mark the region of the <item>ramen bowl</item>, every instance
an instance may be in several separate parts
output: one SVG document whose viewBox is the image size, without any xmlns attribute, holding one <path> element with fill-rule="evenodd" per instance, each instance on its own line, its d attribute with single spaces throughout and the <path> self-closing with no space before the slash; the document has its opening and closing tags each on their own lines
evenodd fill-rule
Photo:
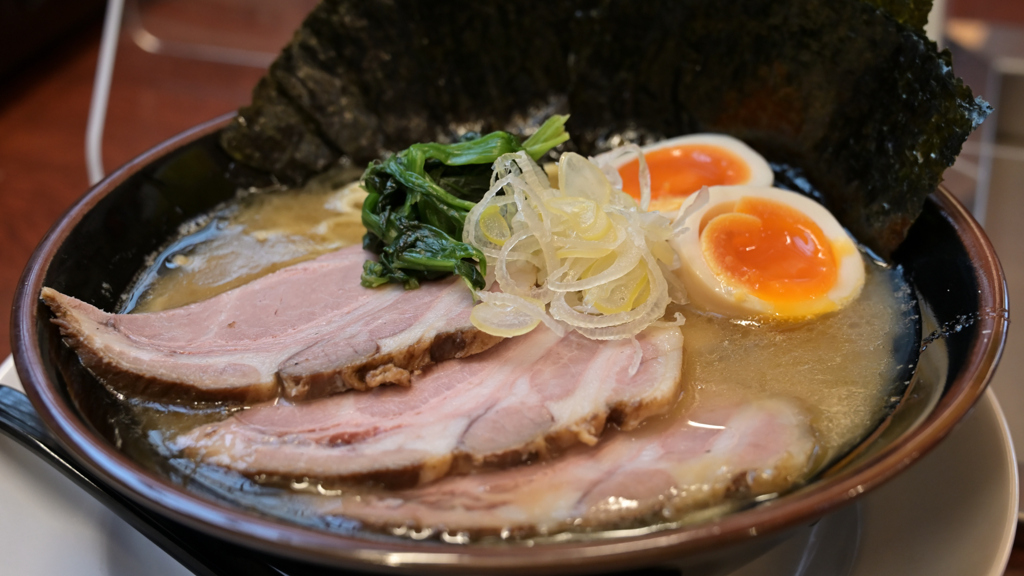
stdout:
<svg viewBox="0 0 1024 576">
<path fill-rule="evenodd" d="M 331 568 L 437 574 L 602 572 L 660 566 L 683 567 L 688 575 L 725 573 L 823 516 L 856 500 L 907 468 L 945 438 L 981 396 L 999 358 L 1008 320 L 1005 285 L 998 261 L 982 231 L 959 203 L 935 183 L 967 134 L 988 112 L 953 76 L 932 45 L 906 25 L 860 1 L 811 0 L 797 4 L 744 0 L 744 7 L 727 13 L 711 1 L 622 3 L 584 0 L 523 0 L 512 5 L 455 0 L 439 4 L 337 0 L 320 4 L 254 92 L 253 105 L 175 137 L 129 163 L 88 192 L 53 228 L 31 258 L 16 295 L 12 339 L 19 375 L 40 418 L 80 464 L 136 504 L 216 538 L 261 551 Z M 345 523 L 321 529 L 280 516 L 259 502 L 243 502 L 242 490 L 212 491 L 127 450 L 119 399 L 90 374 L 66 345 L 39 297 L 44 286 L 110 311 L 183 224 L 273 176 L 296 183 L 333 165 L 357 166 L 415 142 L 453 138 L 470 130 L 527 129 L 545 115 L 571 111 L 568 127 L 576 151 L 592 154 L 626 141 L 644 144 L 691 132 L 719 132 L 740 138 L 775 164 L 776 181 L 817 196 L 864 245 L 877 250 L 913 287 L 920 310 L 920 353 L 908 385 L 892 396 L 887 419 L 849 454 L 795 490 L 731 513 L 689 522 L 551 538 L 461 544 L 390 536 Z M 532 33 L 501 41 L 516 26 Z"/>
<path fill-rule="evenodd" d="M 768 502 L 710 520 L 658 530 L 608 532 L 595 537 L 558 541 L 457 545 L 434 541 L 416 541 L 355 530 L 325 531 L 285 521 L 221 497 L 196 491 L 119 450 L 116 399 L 84 369 L 74 354 L 64 344 L 47 308 L 38 299 L 44 285 L 111 311 L 147 261 L 183 223 L 235 195 L 232 161 L 218 145 L 219 133 L 232 119 L 229 115 L 194 128 L 143 154 L 94 187 L 57 222 L 30 259 L 16 296 L 12 329 L 15 363 L 30 400 L 50 432 L 86 468 L 133 502 L 214 537 L 280 556 L 329 567 L 410 573 L 545 573 L 594 572 L 665 565 L 682 566 L 696 574 L 722 573 L 752 558 L 823 515 L 851 503 L 914 464 L 946 437 L 982 395 L 999 359 L 1008 322 L 1005 282 L 996 256 L 980 227 L 960 203 L 941 187 L 928 198 L 924 211 L 890 261 L 901 267 L 916 292 L 923 317 L 922 350 L 913 383 L 889 419 L 845 459 L 799 489 Z"/>
</svg>

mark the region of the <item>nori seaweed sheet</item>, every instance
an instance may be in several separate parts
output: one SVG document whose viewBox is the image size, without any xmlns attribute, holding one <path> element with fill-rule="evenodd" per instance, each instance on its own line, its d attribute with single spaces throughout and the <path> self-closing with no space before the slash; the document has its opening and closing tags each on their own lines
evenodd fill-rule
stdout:
<svg viewBox="0 0 1024 576">
<path fill-rule="evenodd" d="M 419 141 L 451 140 L 464 130 L 524 130 L 552 111 L 573 114 L 567 126 L 577 150 L 589 155 L 626 140 L 642 142 L 693 132 L 725 132 L 745 140 L 774 163 L 792 167 L 823 194 L 820 199 L 858 239 L 884 257 L 896 248 L 967 137 L 991 110 L 952 73 L 948 52 L 939 53 L 921 31 L 930 3 L 922 0 L 735 0 L 727 8 L 715 0 L 519 0 L 515 2 L 386 0 L 326 0 L 313 11 L 254 91 L 253 101 L 222 134 L 221 144 L 235 159 L 287 183 L 297 183 L 339 162 L 364 163 Z"/>
<path fill-rule="evenodd" d="M 933 4 L 932 0 L 864 0 L 888 13 L 892 17 L 907 26 L 922 34 L 924 33 L 924 28 L 927 23 L 929 14 Z"/>
</svg>

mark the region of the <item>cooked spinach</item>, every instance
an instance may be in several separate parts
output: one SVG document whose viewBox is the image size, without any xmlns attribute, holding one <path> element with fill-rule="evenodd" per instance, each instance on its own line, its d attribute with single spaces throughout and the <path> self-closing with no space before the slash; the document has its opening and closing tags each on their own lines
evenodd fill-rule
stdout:
<svg viewBox="0 0 1024 576">
<path fill-rule="evenodd" d="M 374 287 L 391 282 L 402 283 L 407 289 L 418 288 L 419 282 L 458 273 L 474 289 L 483 289 L 486 259 L 477 248 L 461 242 L 463 225 L 466 215 L 489 188 L 492 163 L 503 154 L 524 151 L 537 160 L 552 148 L 570 139 L 563 127 L 568 117 L 555 115 L 549 118 L 532 136 L 522 143 L 513 135 L 506 132 L 496 132 L 450 144 L 426 143 L 416 144 L 383 160 L 371 163 L 363 176 L 362 183 L 368 194 L 363 206 L 362 220 L 367 229 L 363 242 L 364 248 L 379 255 L 379 261 L 366 261 L 361 279 L 364 286 Z"/>
</svg>

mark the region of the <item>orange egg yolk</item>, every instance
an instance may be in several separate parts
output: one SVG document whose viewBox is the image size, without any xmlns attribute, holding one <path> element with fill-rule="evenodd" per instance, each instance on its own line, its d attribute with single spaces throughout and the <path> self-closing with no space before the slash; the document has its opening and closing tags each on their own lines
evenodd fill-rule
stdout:
<svg viewBox="0 0 1024 576">
<path fill-rule="evenodd" d="M 661 149 L 645 154 L 651 177 L 651 200 L 666 199 L 670 197 L 684 198 L 706 186 L 743 184 L 750 179 L 750 170 L 746 163 L 736 154 L 721 146 L 693 144 Z M 619 168 L 619 173 L 623 181 L 623 191 L 640 200 L 639 173 L 639 160 L 635 159 Z"/>
<path fill-rule="evenodd" d="M 837 277 L 836 260 L 831 243 L 813 220 L 800 211 L 780 202 L 752 197 L 743 197 L 726 213 L 719 212 L 701 225 L 700 238 L 702 252 L 709 267 L 717 276 L 743 288 L 760 299 L 778 304 L 818 298 L 827 294 L 834 285 Z"/>
</svg>

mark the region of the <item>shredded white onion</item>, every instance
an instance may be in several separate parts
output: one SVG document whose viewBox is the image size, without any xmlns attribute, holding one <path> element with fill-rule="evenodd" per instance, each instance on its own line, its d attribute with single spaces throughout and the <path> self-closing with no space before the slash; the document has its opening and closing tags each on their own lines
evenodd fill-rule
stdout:
<svg viewBox="0 0 1024 576">
<path fill-rule="evenodd" d="M 690 229 L 685 225 L 691 215 L 702 209 L 710 201 L 710 193 L 707 186 L 702 186 L 700 190 L 698 191 L 693 203 L 689 204 L 685 209 L 681 206 L 676 218 L 673 222 L 672 227 L 673 231 L 677 234 L 682 234 Z"/>
<path fill-rule="evenodd" d="M 617 156 L 589 160 L 573 153 L 564 154 L 559 163 L 558 188 L 553 188 L 546 173 L 525 153 L 506 154 L 495 161 L 491 187 L 467 216 L 462 240 L 479 248 L 487 257 L 502 293 L 480 292 L 481 305 L 507 306 L 540 320 L 560 334 L 571 328 L 590 338 L 603 340 L 633 338 L 648 326 L 662 319 L 669 302 L 685 303 L 685 291 L 671 272 L 680 262 L 668 242 L 673 230 L 670 220 L 659 214 L 644 211 L 650 199 L 650 175 L 642 153 L 636 145 L 617 150 Z M 625 154 L 635 154 L 640 158 L 641 206 L 621 190 L 621 180 L 610 163 Z M 639 368 L 639 354 L 632 370 Z"/>
<path fill-rule="evenodd" d="M 634 358 L 631 364 L 628 372 L 631 377 L 635 375 L 637 372 L 641 363 L 643 354 L 642 348 L 637 338 L 634 336 L 631 338 L 634 349 Z"/>
<path fill-rule="evenodd" d="M 542 306 L 525 298 L 509 294 L 492 292 L 479 292 L 478 295 L 483 302 L 490 304 L 499 304 L 514 308 L 542 322 L 558 335 L 563 336 L 568 330 L 566 326 L 550 317 L 544 310 Z"/>
<path fill-rule="evenodd" d="M 604 153 L 591 160 L 599 167 L 609 180 L 613 187 L 622 190 L 622 181 L 617 167 L 623 164 L 623 158 L 636 155 L 639 165 L 638 177 L 641 196 L 640 205 L 641 210 L 645 212 L 649 209 L 651 197 L 651 177 L 645 156 L 639 146 L 635 144 L 627 144 Z"/>
</svg>

